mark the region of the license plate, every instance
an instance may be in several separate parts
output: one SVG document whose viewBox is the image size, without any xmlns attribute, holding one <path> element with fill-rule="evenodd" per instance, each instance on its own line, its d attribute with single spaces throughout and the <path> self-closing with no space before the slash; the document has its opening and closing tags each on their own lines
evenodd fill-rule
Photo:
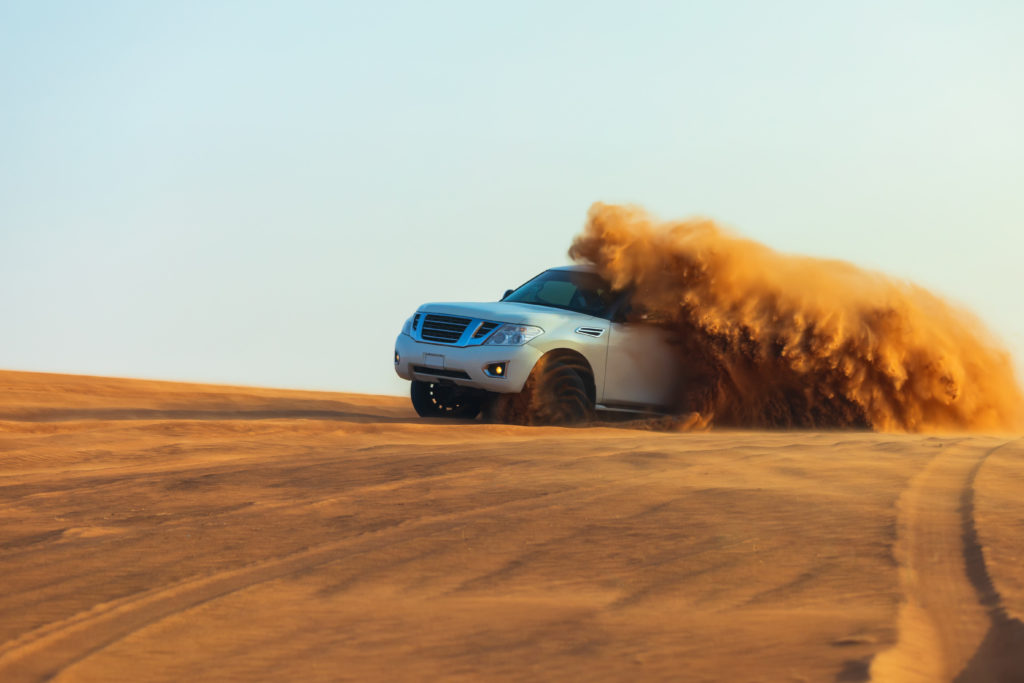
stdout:
<svg viewBox="0 0 1024 683">
<path fill-rule="evenodd" d="M 438 369 L 444 369 L 445 365 L 445 355 L 424 353 L 424 362 L 425 366 Z"/>
</svg>

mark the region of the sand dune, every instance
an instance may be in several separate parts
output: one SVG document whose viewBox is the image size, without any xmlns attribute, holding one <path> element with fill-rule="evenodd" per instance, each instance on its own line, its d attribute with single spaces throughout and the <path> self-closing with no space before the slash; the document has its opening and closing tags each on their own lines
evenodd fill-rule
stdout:
<svg viewBox="0 0 1024 683">
<path fill-rule="evenodd" d="M 618 428 L 564 429 L 431 422 L 415 418 L 404 399 L 381 397 L 5 372 L 0 375 L 0 573 L 0 681 L 364 680 L 1024 681 L 1024 442 L 1011 435 L 898 435 L 857 432 L 759 432 L 659 433 Z"/>
</svg>

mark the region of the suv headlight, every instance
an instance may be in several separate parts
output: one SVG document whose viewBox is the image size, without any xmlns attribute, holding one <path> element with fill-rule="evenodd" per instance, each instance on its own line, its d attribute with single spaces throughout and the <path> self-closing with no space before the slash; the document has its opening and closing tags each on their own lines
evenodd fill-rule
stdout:
<svg viewBox="0 0 1024 683">
<path fill-rule="evenodd" d="M 541 328 L 534 326 L 511 324 L 504 324 L 494 331 L 483 344 L 486 345 L 521 345 L 530 341 L 544 332 Z"/>
<path fill-rule="evenodd" d="M 414 317 L 415 317 L 415 313 L 414 316 L 410 316 L 404 323 L 402 328 L 401 333 L 408 336 L 412 336 Z"/>
</svg>

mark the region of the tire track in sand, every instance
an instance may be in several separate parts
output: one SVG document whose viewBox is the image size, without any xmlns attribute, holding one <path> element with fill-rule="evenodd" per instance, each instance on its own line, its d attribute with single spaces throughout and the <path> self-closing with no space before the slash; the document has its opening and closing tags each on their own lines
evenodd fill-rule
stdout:
<svg viewBox="0 0 1024 683">
<path fill-rule="evenodd" d="M 877 656 L 871 666 L 871 680 L 880 683 L 896 683 L 952 681 L 1024 681 L 1024 669 L 1019 669 L 1024 653 L 1015 653 L 1015 633 L 1021 623 L 1006 616 L 999 595 L 989 576 L 974 521 L 974 479 L 988 457 L 1015 442 L 1007 442 L 988 449 L 953 444 L 932 459 L 899 499 L 899 540 L 896 552 L 900 565 L 900 580 L 904 596 L 898 615 L 899 636 L 895 646 Z"/>
</svg>

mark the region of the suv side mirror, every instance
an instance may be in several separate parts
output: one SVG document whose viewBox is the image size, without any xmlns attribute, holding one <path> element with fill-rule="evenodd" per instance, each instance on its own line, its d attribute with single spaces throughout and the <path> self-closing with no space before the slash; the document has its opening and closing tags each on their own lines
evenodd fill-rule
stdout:
<svg viewBox="0 0 1024 683">
<path fill-rule="evenodd" d="M 510 294 L 512 294 L 514 290 L 512 289 L 507 289 L 502 296 L 500 300 L 502 301 L 507 298 Z"/>
</svg>

